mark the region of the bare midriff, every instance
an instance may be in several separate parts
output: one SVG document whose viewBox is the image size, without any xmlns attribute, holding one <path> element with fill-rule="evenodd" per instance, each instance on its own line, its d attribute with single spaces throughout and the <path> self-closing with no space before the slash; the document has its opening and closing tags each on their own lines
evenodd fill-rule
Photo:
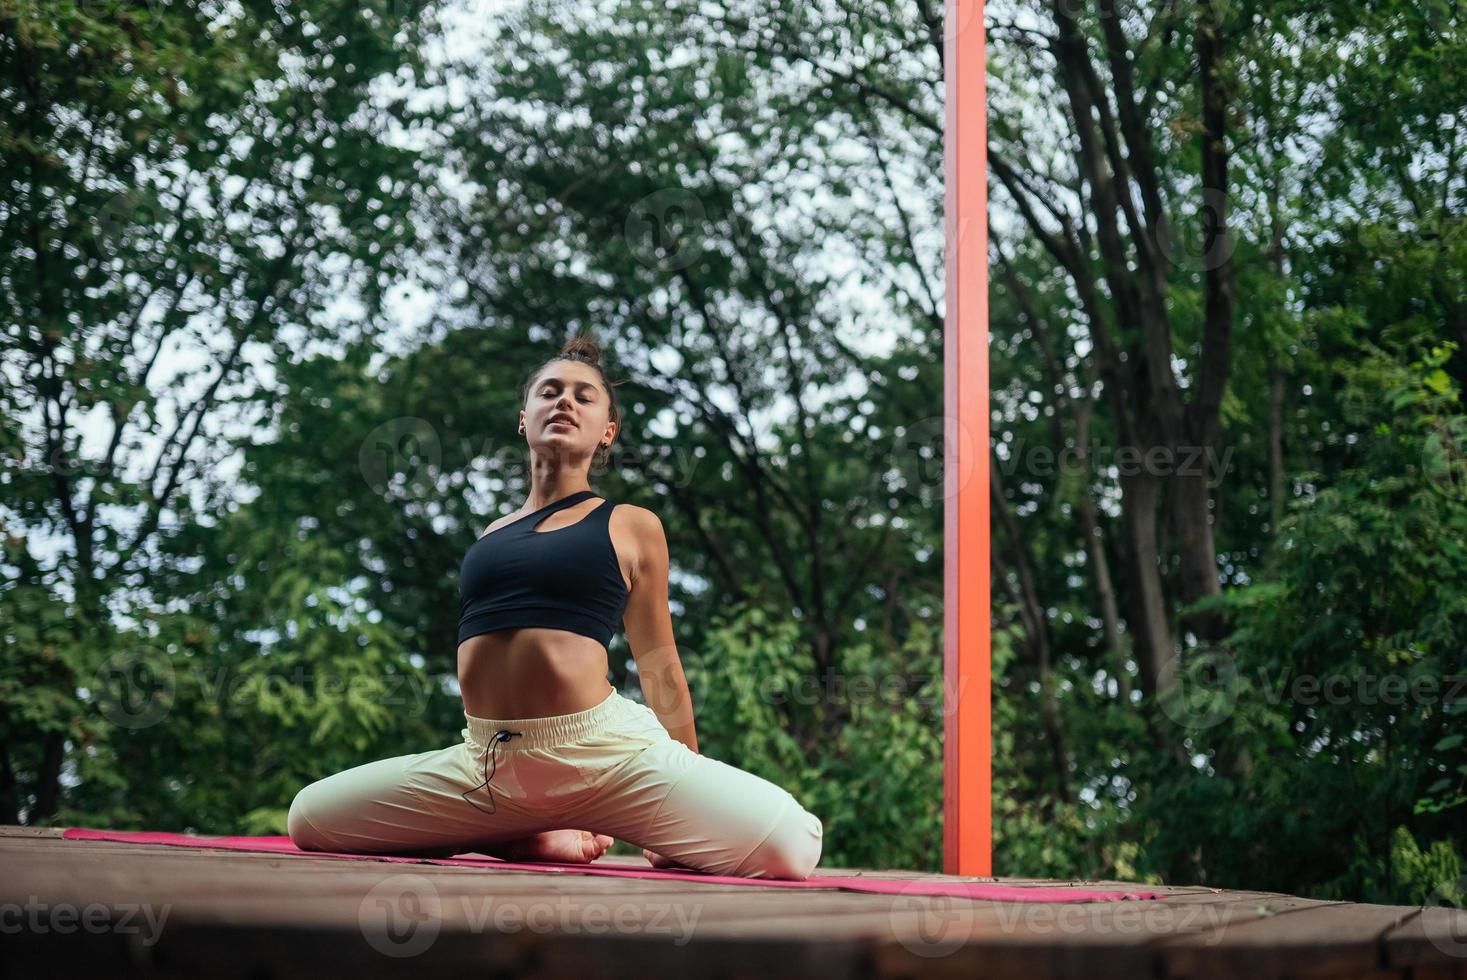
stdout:
<svg viewBox="0 0 1467 980">
<path fill-rule="evenodd" d="M 457 671 L 465 712 L 472 717 L 493 719 L 536 718 L 576 713 L 601 704 L 614 688 L 607 678 L 609 664 L 606 647 L 593 638 L 559 629 L 528 627 L 501 630 L 468 638 L 457 649 Z"/>
</svg>

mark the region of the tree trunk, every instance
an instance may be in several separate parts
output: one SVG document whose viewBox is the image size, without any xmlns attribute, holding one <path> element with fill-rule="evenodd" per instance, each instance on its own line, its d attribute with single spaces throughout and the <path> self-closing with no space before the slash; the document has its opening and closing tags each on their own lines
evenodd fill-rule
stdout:
<svg viewBox="0 0 1467 980">
<path fill-rule="evenodd" d="M 0 744 L 0 824 L 13 825 L 19 824 L 19 795 L 8 748 Z"/>
<path fill-rule="evenodd" d="M 1150 697 L 1159 696 L 1170 683 L 1170 676 L 1164 670 L 1174 655 L 1174 642 L 1160 574 L 1160 557 L 1157 547 L 1157 499 L 1160 486 L 1158 478 L 1144 471 L 1121 478 L 1123 501 L 1123 521 L 1127 544 L 1132 614 L 1130 618 L 1138 660 L 1143 693 Z"/>
<path fill-rule="evenodd" d="M 59 804 L 60 775 L 63 759 L 64 739 L 61 733 L 50 733 L 44 738 L 42 758 L 38 772 L 35 810 L 31 813 L 29 823 L 35 825 L 44 823 L 54 816 Z"/>
<path fill-rule="evenodd" d="M 1167 487 L 1176 538 L 1173 544 L 1180 558 L 1178 581 L 1181 601 L 1189 605 L 1202 597 L 1221 595 L 1207 481 L 1207 467 L 1198 462 L 1198 472 L 1176 473 Z M 1193 613 L 1184 617 L 1183 621 L 1203 642 L 1215 642 L 1221 638 L 1225 623 L 1219 613 Z M 1179 464 L 1185 464 L 1185 456 Z"/>
<path fill-rule="evenodd" d="M 1228 376 L 1232 321 L 1235 303 L 1234 276 L 1228 220 L 1228 155 L 1226 127 L 1230 101 L 1221 65 L 1225 46 L 1220 14 L 1213 0 L 1204 0 L 1198 11 L 1195 41 L 1198 58 L 1204 132 L 1201 139 L 1202 212 L 1209 232 L 1202 258 L 1204 269 L 1204 324 L 1194 402 L 1186 406 L 1181 431 L 1182 441 L 1173 440 L 1174 465 L 1169 493 L 1180 561 L 1179 590 L 1183 604 L 1220 594 L 1214 528 L 1209 502 L 1208 474 L 1216 449 L 1221 403 Z M 1192 613 L 1185 620 L 1202 641 L 1217 641 L 1226 625 L 1217 613 Z"/>
</svg>

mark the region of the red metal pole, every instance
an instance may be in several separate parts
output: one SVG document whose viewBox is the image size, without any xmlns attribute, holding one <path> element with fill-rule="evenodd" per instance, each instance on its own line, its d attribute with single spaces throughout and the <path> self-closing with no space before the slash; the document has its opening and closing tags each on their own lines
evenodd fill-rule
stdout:
<svg viewBox="0 0 1467 980">
<path fill-rule="evenodd" d="M 986 876 L 992 874 L 991 719 L 989 524 L 989 447 L 985 44 L 982 0 L 945 0 L 945 183 L 946 277 L 944 352 L 945 732 L 944 761 L 944 873 Z"/>
</svg>

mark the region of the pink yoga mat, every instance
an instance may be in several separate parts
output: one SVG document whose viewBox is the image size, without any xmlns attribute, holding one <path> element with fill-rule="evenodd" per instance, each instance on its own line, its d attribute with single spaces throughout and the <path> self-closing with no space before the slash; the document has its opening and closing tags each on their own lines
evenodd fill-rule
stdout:
<svg viewBox="0 0 1467 980">
<path fill-rule="evenodd" d="M 902 880 L 816 874 L 803 881 L 755 879 L 667 869 L 639 868 L 600 864 L 540 863 L 518 863 L 490 857 L 468 857 L 438 858 L 305 852 L 295 847 L 288 837 L 205 837 L 162 832 L 132 832 L 69 828 L 62 835 L 66 839 L 177 846 L 316 857 L 474 867 L 502 871 L 583 874 L 759 887 L 818 888 L 907 896 L 944 896 L 1003 902 L 1082 903 L 1163 898 L 1161 894 L 1144 890 L 1106 891 L 1066 887 L 1027 887 L 960 881 Z"/>
</svg>

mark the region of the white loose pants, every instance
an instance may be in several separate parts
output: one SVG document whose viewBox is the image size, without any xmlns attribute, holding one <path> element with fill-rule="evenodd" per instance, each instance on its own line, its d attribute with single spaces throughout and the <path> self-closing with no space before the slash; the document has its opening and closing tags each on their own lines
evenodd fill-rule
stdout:
<svg viewBox="0 0 1467 980">
<path fill-rule="evenodd" d="M 786 790 L 765 779 L 696 752 L 671 737 L 651 709 L 612 691 L 601 704 L 573 714 L 529 719 L 483 719 L 467 716 L 462 742 L 443 749 L 377 761 L 332 775 L 302 789 L 291 805 L 287 829 L 301 849 L 344 853 L 453 854 L 564 827 L 610 835 L 711 874 L 804 880 L 817 865 L 822 849 L 823 824 Z"/>
</svg>

